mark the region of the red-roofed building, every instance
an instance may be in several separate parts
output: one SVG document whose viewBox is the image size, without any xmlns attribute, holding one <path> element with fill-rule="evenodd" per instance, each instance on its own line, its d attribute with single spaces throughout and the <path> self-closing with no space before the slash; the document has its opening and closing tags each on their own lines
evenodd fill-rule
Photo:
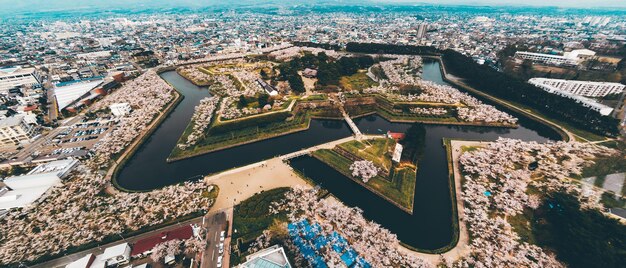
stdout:
<svg viewBox="0 0 626 268">
<path fill-rule="evenodd" d="M 149 254 L 154 247 L 158 244 L 168 241 L 177 239 L 180 240 L 187 240 L 193 236 L 193 230 L 191 225 L 185 225 L 185 226 L 160 233 L 160 234 L 145 238 L 137 241 L 132 247 L 131 256 L 145 255 Z"/>
<path fill-rule="evenodd" d="M 395 141 L 401 140 L 405 138 L 405 134 L 403 133 L 399 133 L 388 131 L 387 133 L 387 137 L 391 138 L 397 140 Z"/>
</svg>

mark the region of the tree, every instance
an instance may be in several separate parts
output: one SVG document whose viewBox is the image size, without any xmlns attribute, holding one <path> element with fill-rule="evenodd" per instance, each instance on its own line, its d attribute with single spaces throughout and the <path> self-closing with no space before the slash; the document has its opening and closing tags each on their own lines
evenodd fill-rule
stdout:
<svg viewBox="0 0 626 268">
<path fill-rule="evenodd" d="M 259 107 L 263 107 L 267 104 L 269 103 L 269 99 L 270 97 L 269 95 L 265 93 L 261 93 L 260 95 L 259 93 L 258 99 Z"/>
<path fill-rule="evenodd" d="M 379 170 L 373 163 L 373 162 L 366 160 L 362 160 L 360 161 L 356 161 L 351 164 L 349 168 L 352 172 L 352 176 L 356 177 L 360 177 L 363 181 L 365 183 L 366 183 L 372 178 L 378 175 Z"/>
<path fill-rule="evenodd" d="M 240 95 L 239 97 L 238 106 L 241 108 L 246 107 L 248 104 L 248 102 L 245 96 L 244 95 Z"/>
<path fill-rule="evenodd" d="M 622 267 L 626 258 L 626 227 L 614 219 L 608 218 L 598 211 L 581 208 L 580 204 L 574 196 L 558 192 L 545 201 L 538 213 L 539 219 L 533 221 L 533 230 L 539 244 L 554 249 L 557 254 L 557 258 L 565 262 L 571 267 Z"/>
</svg>

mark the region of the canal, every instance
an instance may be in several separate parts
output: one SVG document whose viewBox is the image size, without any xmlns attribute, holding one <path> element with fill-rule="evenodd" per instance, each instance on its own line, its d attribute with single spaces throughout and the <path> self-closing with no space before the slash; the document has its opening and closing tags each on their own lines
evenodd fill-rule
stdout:
<svg viewBox="0 0 626 268">
<path fill-rule="evenodd" d="M 493 140 L 502 137 L 542 142 L 560 139 L 559 135 L 548 127 L 517 114 L 512 113 L 520 118 L 520 126 L 514 129 L 488 127 L 424 125 L 426 142 L 423 156 L 419 162 L 418 167 L 413 215 L 406 213 L 355 183 L 316 159 L 307 156 L 291 159 L 291 165 L 302 172 L 328 190 L 349 206 L 355 206 L 363 209 L 365 217 L 378 223 L 395 233 L 402 242 L 415 248 L 432 250 L 447 246 L 452 240 L 452 203 L 450 197 L 446 155 L 442 143 L 442 138 Z M 160 75 L 167 81 L 179 90 L 185 97 L 184 99 L 131 158 L 123 168 L 116 179 L 118 184 L 125 189 L 143 191 L 174 184 L 199 175 L 204 175 L 259 161 L 352 135 L 345 121 L 327 120 L 312 120 L 310 129 L 300 132 L 191 158 L 170 163 L 165 161 L 188 123 L 194 108 L 202 97 L 210 96 L 207 89 L 196 86 L 172 71 Z M 361 131 L 367 134 L 381 134 L 389 130 L 399 132 L 405 132 L 412 124 L 400 123 L 392 123 L 377 115 L 372 115 L 354 120 Z M 423 78 L 438 83 L 444 84 L 441 74 L 438 61 L 424 59 Z"/>
</svg>

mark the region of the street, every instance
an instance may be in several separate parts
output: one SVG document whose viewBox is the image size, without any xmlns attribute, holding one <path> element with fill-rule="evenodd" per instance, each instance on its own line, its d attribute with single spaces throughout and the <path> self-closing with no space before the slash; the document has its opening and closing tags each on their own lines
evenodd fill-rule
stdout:
<svg viewBox="0 0 626 268">
<path fill-rule="evenodd" d="M 206 235 L 207 247 L 203 254 L 201 268 L 217 268 L 217 260 L 219 256 L 226 256 L 229 249 L 229 247 L 226 240 L 222 242 L 224 244 L 223 253 L 219 253 L 220 235 L 222 231 L 226 231 L 227 215 L 222 211 L 206 217 L 205 224 L 207 231 Z M 223 259 L 221 267 L 226 267 Z"/>
<path fill-rule="evenodd" d="M 206 256 L 208 252 L 209 261 L 205 264 L 211 266 L 205 266 L 204 261 L 201 267 L 217 267 L 215 264 L 218 254 L 218 248 L 214 245 L 219 244 L 219 236 L 221 231 L 225 230 L 226 222 L 226 215 L 220 211 L 215 212 L 210 212 L 203 217 L 194 218 L 186 221 L 180 222 L 155 230 L 131 237 L 123 237 L 121 234 L 119 240 L 93 248 L 64 256 L 47 262 L 37 264 L 29 267 L 38 268 L 64 267 L 68 264 L 81 258 L 90 253 L 97 255 L 102 254 L 106 248 L 126 242 L 132 245 L 137 241 L 171 229 L 175 229 L 184 225 L 195 224 L 201 225 L 204 217 L 204 227 L 207 228 L 207 239 L 211 238 L 208 242 L 207 250 L 204 253 Z M 214 254 L 214 261 L 210 261 L 211 255 Z M 148 257 L 145 261 L 151 261 Z M 217 240 L 213 239 L 217 236 Z"/>
</svg>

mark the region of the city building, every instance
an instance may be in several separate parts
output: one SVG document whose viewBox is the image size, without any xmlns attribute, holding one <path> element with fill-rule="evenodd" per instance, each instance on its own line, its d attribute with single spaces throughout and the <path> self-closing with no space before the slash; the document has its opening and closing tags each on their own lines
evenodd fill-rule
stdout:
<svg viewBox="0 0 626 268">
<path fill-rule="evenodd" d="M 613 108 L 597 102 L 595 100 L 579 95 L 548 85 L 540 84 L 532 84 L 550 93 L 575 100 L 579 104 L 592 110 L 596 111 L 602 115 L 607 116 L 613 112 Z"/>
<path fill-rule="evenodd" d="M 583 81 L 556 79 L 542 78 L 531 78 L 528 82 L 534 85 L 542 87 L 551 87 L 574 94 L 589 97 L 602 97 L 613 94 L 620 94 L 624 92 L 625 85 L 619 83 Z"/>
<path fill-rule="evenodd" d="M 585 60 L 595 56 L 595 52 L 587 49 L 581 49 L 577 50 L 574 50 L 570 52 L 565 52 L 564 55 L 558 55 L 539 53 L 530 52 L 522 51 L 518 51 L 515 53 L 515 57 L 521 59 L 541 63 L 555 65 L 577 65 Z"/>
<path fill-rule="evenodd" d="M 127 114 L 132 110 L 130 104 L 126 103 L 116 103 L 109 106 L 110 109 L 112 114 L 117 117 L 119 117 L 123 116 Z"/>
<path fill-rule="evenodd" d="M 84 97 L 88 96 L 91 90 L 97 87 L 101 84 L 103 80 L 100 79 L 88 82 L 74 83 L 68 85 L 54 88 L 54 94 L 57 104 L 58 111 L 60 111 Z"/>
<path fill-rule="evenodd" d="M 94 262 L 96 258 L 96 256 L 95 255 L 90 253 L 90 254 L 85 255 L 84 257 L 77 260 L 65 266 L 65 268 L 90 268 Z"/>
<path fill-rule="evenodd" d="M 400 162 L 403 149 L 403 147 L 400 143 L 396 143 L 393 154 L 392 159 L 394 162 L 398 163 Z"/>
<path fill-rule="evenodd" d="M 100 260 L 102 260 L 106 263 L 106 267 L 122 265 L 127 264 L 130 260 L 131 246 L 127 243 L 123 243 L 105 249 L 104 253 L 100 256 Z"/>
<path fill-rule="evenodd" d="M 61 180 L 66 177 L 73 168 L 78 164 L 78 160 L 71 159 L 55 161 L 39 165 L 25 175 L 13 176 L 3 180 L 5 187 L 0 190 L 0 209 L 8 209 L 21 207 L 25 207 L 38 200 L 45 198 L 45 193 L 52 187 L 61 183 Z"/>
<path fill-rule="evenodd" d="M 10 117 L 0 120 L 0 146 L 14 146 L 28 143 L 38 134 L 37 127 L 34 125 L 27 123 L 26 116 L 24 115 L 15 115 Z"/>
<path fill-rule="evenodd" d="M 0 93 L 6 93 L 10 89 L 23 86 L 31 86 L 36 87 L 40 85 L 41 78 L 35 68 L 8 67 L 0 68 Z"/>
<path fill-rule="evenodd" d="M 428 25 L 424 23 L 420 24 L 416 27 L 416 38 L 420 39 L 424 38 L 428 29 Z"/>
<path fill-rule="evenodd" d="M 261 250 L 246 257 L 246 262 L 237 266 L 240 268 L 292 268 L 285 253 L 283 248 L 275 244 L 274 246 Z"/>
</svg>

